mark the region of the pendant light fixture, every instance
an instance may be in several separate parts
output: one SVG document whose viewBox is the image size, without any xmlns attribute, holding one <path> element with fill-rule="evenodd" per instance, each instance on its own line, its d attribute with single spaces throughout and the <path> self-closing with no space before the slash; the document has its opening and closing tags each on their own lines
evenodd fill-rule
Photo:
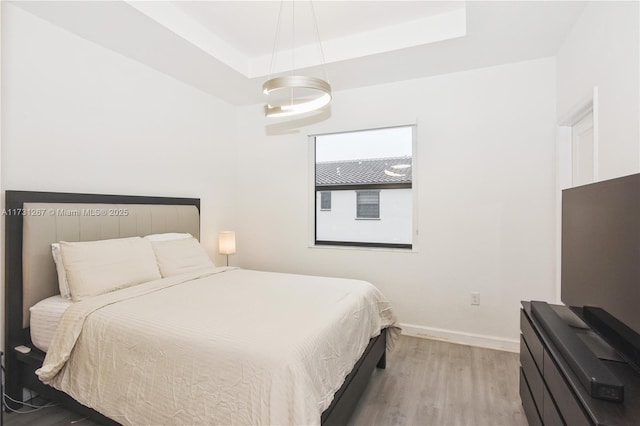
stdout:
<svg viewBox="0 0 640 426">
<path fill-rule="evenodd" d="M 281 97 L 280 101 L 272 103 L 268 101 L 264 108 L 266 117 L 283 117 L 306 113 L 322 108 L 332 100 L 331 87 L 327 80 L 326 74 L 324 54 L 321 44 L 313 2 L 309 1 L 316 36 L 320 51 L 322 68 L 325 75 L 325 80 L 315 77 L 295 74 L 295 0 L 292 1 L 292 37 L 291 60 L 291 71 L 289 75 L 271 78 L 276 55 L 281 27 L 281 22 L 284 0 L 281 0 L 268 80 L 263 85 L 263 93 L 267 96 L 284 93 L 289 96 Z"/>
</svg>

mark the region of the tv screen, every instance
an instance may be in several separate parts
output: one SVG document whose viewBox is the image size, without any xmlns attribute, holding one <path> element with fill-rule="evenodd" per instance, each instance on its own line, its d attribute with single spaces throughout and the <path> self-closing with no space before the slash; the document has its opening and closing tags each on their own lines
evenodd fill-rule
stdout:
<svg viewBox="0 0 640 426">
<path fill-rule="evenodd" d="M 573 307 L 593 306 L 603 309 L 640 335 L 640 174 L 633 175 L 564 190 L 562 194 L 562 253 L 561 276 L 561 297 L 564 304 Z"/>
</svg>

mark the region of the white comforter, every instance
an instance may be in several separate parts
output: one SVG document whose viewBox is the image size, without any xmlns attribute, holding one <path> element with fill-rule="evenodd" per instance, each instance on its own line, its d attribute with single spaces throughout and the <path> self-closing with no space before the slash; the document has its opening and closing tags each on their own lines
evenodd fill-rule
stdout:
<svg viewBox="0 0 640 426">
<path fill-rule="evenodd" d="M 319 424 L 321 415 L 366 347 L 370 338 L 379 334 L 382 328 L 390 327 L 386 343 L 389 350 L 399 332 L 390 304 L 374 286 L 362 281 L 219 268 L 207 274 L 177 276 L 139 285 L 76 303 L 65 312 L 42 367 L 37 373 L 42 381 L 69 394 L 82 403 L 121 423 L 139 425 L 270 424 L 274 425 Z"/>
</svg>

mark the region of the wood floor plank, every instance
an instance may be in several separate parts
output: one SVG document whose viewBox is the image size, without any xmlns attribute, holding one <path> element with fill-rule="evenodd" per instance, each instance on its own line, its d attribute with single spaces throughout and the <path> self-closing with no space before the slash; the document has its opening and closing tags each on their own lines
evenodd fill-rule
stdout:
<svg viewBox="0 0 640 426">
<path fill-rule="evenodd" d="M 387 369 L 374 372 L 369 385 L 350 421 L 350 426 L 378 425 L 382 426 L 407 425 L 439 425 L 508 426 L 527 425 L 518 392 L 518 368 L 519 362 L 517 354 L 406 336 L 402 336 L 393 351 L 388 354 Z"/>
<path fill-rule="evenodd" d="M 401 336 L 392 352 L 387 355 L 387 368 L 383 370 L 376 369 L 350 421 L 348 426 L 367 426 L 424 425 L 447 426 L 469 425 L 478 426 L 510 426 L 527 425 L 520 401 L 518 387 L 519 376 L 518 371 L 519 359 L 517 354 L 467 346 L 407 336 Z M 76 414 L 59 407 L 53 407 L 29 414 L 5 414 L 5 426 L 96 426 L 97 424 Z"/>
</svg>

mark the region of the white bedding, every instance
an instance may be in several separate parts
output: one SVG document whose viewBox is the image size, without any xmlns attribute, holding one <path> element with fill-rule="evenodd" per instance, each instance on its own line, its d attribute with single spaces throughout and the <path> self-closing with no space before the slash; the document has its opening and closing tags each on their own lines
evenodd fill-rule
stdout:
<svg viewBox="0 0 640 426">
<path fill-rule="evenodd" d="M 120 290 L 76 303 L 65 312 L 42 368 L 37 373 L 42 381 L 68 393 L 80 402 L 123 424 L 149 425 L 202 424 L 316 424 L 373 336 L 388 326 L 387 347 L 391 347 L 400 331 L 390 305 L 375 287 L 362 281 L 249 271 L 218 269 L 196 280 L 197 274 L 180 275 Z"/>
<path fill-rule="evenodd" d="M 47 352 L 56 330 L 59 322 L 65 310 L 74 303 L 70 299 L 65 299 L 59 295 L 50 297 L 39 302 L 30 309 L 30 332 L 32 343 L 40 350 Z"/>
</svg>

